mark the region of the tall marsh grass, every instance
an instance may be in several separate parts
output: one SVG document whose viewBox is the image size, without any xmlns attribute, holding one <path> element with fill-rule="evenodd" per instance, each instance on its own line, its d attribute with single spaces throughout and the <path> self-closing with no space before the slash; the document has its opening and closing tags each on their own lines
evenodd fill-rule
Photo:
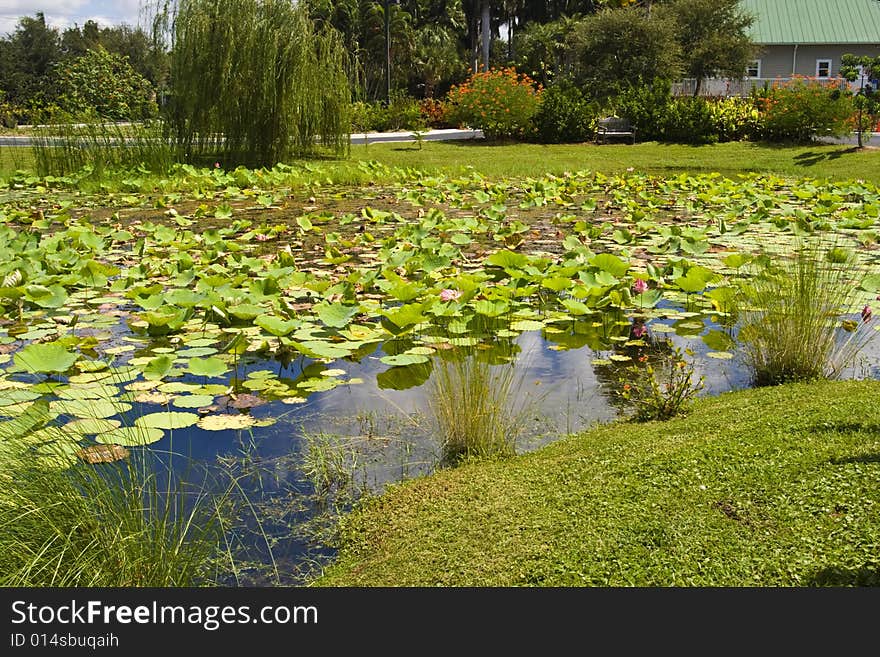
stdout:
<svg viewBox="0 0 880 657">
<path fill-rule="evenodd" d="M 443 463 L 453 465 L 467 459 L 499 458 L 514 456 L 517 437 L 522 433 L 528 408 L 520 394 L 522 379 L 518 377 L 514 363 L 493 365 L 475 355 L 436 359 L 429 385 L 428 408 L 436 424 L 440 439 Z"/>
<path fill-rule="evenodd" d="M 89 168 L 98 176 L 106 170 L 127 169 L 142 167 L 154 172 L 167 172 L 180 157 L 179 150 L 173 142 L 165 137 L 161 121 L 123 124 L 110 123 L 97 119 L 84 122 L 67 117 L 59 117 L 59 122 L 36 128 L 32 137 L 35 169 L 39 175 L 61 176 Z"/>
<path fill-rule="evenodd" d="M 0 436 L 0 585 L 33 587 L 54 586 L 157 586 L 161 587 L 207 585 L 234 569 L 233 557 L 225 539 L 226 495 L 208 494 L 206 487 L 190 488 L 182 483 L 175 484 L 151 454 L 146 453 L 109 463 L 71 463 L 63 429 L 57 429 L 57 459 L 35 458 L 27 433 Z"/>
<path fill-rule="evenodd" d="M 870 318 L 846 319 L 846 315 L 857 314 L 858 289 L 864 274 L 852 254 L 837 248 L 825 248 L 818 242 L 799 244 L 794 256 L 772 263 L 742 286 L 741 328 L 739 334 L 745 361 L 750 370 L 755 385 L 773 385 L 786 382 L 836 378 L 856 362 L 859 354 L 876 334 L 869 324 Z"/>
</svg>

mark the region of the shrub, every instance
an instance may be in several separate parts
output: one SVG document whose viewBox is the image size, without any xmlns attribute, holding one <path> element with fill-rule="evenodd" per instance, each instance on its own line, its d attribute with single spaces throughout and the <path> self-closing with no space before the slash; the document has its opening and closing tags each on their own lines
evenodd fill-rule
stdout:
<svg viewBox="0 0 880 657">
<path fill-rule="evenodd" d="M 533 119 L 534 135 L 536 140 L 542 143 L 573 143 L 587 141 L 592 138 L 595 130 L 598 111 L 596 105 L 588 100 L 580 89 L 570 84 L 562 83 L 547 88 L 542 94 L 540 108 Z"/>
<path fill-rule="evenodd" d="M 753 99 L 747 98 L 729 97 L 709 103 L 709 108 L 719 142 L 739 141 L 759 138 L 762 133 L 763 127 L 761 114 Z"/>
<path fill-rule="evenodd" d="M 665 420 L 686 413 L 690 402 L 704 388 L 704 379 L 701 377 L 695 381 L 693 364 L 685 359 L 683 352 L 668 341 L 669 350 L 662 354 L 659 361 L 652 364 L 647 356 L 642 356 L 639 363 L 627 367 L 624 374 L 620 379 L 620 387 L 616 393 L 632 405 L 634 413 L 633 419 L 637 421 Z"/>
<path fill-rule="evenodd" d="M 672 102 L 671 86 L 667 81 L 657 80 L 650 84 L 632 86 L 616 98 L 615 109 L 617 115 L 627 118 L 636 129 L 639 138 L 647 141 L 664 139 L 664 129 L 665 117 Z"/>
<path fill-rule="evenodd" d="M 125 57 L 107 51 L 100 46 L 58 69 L 60 94 L 58 102 L 65 111 L 75 115 L 94 113 L 103 118 L 114 120 L 136 120 L 155 117 L 158 112 L 154 91 L 150 83 L 133 69 Z"/>
<path fill-rule="evenodd" d="M 744 349 L 744 356 L 756 385 L 773 385 L 786 382 L 838 377 L 845 368 L 853 364 L 860 352 L 877 332 L 869 325 L 872 313 L 866 305 L 858 320 L 843 318 L 853 307 L 860 283 L 853 253 L 843 249 L 832 248 L 823 251 L 818 243 L 800 246 L 794 257 L 768 266 L 742 287 L 742 327 L 738 335 Z"/>
<path fill-rule="evenodd" d="M 487 139 L 524 136 L 529 128 L 532 119 L 538 111 L 540 96 L 540 90 L 528 76 L 518 73 L 512 68 L 492 70 L 475 74 L 466 82 L 451 89 L 448 98 L 451 119 L 458 124 L 482 130 Z"/>
<path fill-rule="evenodd" d="M 763 112 L 763 138 L 773 141 L 788 141 L 807 142 L 818 136 L 846 134 L 849 130 L 848 121 L 853 114 L 853 98 L 845 83 L 826 83 L 804 78 L 796 78 L 790 81 L 759 92 L 756 101 Z"/>
<path fill-rule="evenodd" d="M 381 101 L 371 102 L 356 102 L 352 104 L 352 119 L 351 128 L 353 132 L 379 132 L 403 130 L 413 130 L 426 127 L 419 101 L 404 94 L 397 93 L 392 95 L 391 102 L 387 104 Z"/>
<path fill-rule="evenodd" d="M 671 142 L 701 144 L 718 142 L 719 138 L 713 115 L 708 102 L 704 99 L 699 97 L 675 98 L 667 107 L 661 124 L 662 140 Z"/>
<path fill-rule="evenodd" d="M 446 128 L 453 127 L 448 120 L 446 106 L 442 101 L 432 98 L 426 98 L 419 101 L 419 106 L 421 114 L 421 120 L 424 125 L 430 128 Z"/>
</svg>

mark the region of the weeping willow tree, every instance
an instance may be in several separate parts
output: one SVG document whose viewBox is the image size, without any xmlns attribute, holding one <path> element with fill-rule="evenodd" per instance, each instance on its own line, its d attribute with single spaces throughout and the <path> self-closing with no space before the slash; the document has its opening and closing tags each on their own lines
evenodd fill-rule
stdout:
<svg viewBox="0 0 880 657">
<path fill-rule="evenodd" d="M 270 166 L 289 157 L 316 153 L 321 148 L 341 155 L 348 148 L 350 124 L 350 86 L 346 75 L 347 55 L 337 32 L 331 28 L 317 29 L 300 4 L 286 0 L 179 0 L 172 22 L 171 95 L 166 124 L 186 160 L 218 156 L 225 165 Z"/>
</svg>

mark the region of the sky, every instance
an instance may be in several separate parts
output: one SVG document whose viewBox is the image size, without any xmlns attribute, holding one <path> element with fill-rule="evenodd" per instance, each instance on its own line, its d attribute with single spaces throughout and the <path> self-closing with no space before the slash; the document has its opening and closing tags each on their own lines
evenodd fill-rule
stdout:
<svg viewBox="0 0 880 657">
<path fill-rule="evenodd" d="M 125 23 L 135 26 L 144 23 L 140 18 L 142 0 L 0 0 L 0 35 L 4 36 L 14 31 L 19 18 L 23 16 L 32 16 L 37 12 L 42 11 L 50 25 L 61 29 L 76 24 L 81 26 L 88 20 L 94 20 L 103 26 Z"/>
</svg>

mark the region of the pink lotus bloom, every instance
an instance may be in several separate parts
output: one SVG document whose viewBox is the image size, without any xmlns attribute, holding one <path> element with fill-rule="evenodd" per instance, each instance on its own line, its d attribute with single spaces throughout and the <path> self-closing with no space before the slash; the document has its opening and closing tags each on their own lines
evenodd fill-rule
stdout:
<svg viewBox="0 0 880 657">
<path fill-rule="evenodd" d="M 439 295 L 440 300 L 445 302 L 449 301 L 453 301 L 458 299 L 463 295 L 460 291 L 449 289 L 442 289 Z"/>
<path fill-rule="evenodd" d="M 632 327 L 632 333 L 635 338 L 641 338 L 647 333 L 647 329 L 645 325 L 641 324 L 637 324 Z"/>
<path fill-rule="evenodd" d="M 648 285 L 646 281 L 642 279 L 636 279 L 632 287 L 632 289 L 635 294 L 641 294 L 648 290 Z"/>
<path fill-rule="evenodd" d="M 871 319 L 872 315 L 872 310 L 869 305 L 865 305 L 861 312 L 861 317 L 863 322 L 867 322 Z"/>
</svg>

